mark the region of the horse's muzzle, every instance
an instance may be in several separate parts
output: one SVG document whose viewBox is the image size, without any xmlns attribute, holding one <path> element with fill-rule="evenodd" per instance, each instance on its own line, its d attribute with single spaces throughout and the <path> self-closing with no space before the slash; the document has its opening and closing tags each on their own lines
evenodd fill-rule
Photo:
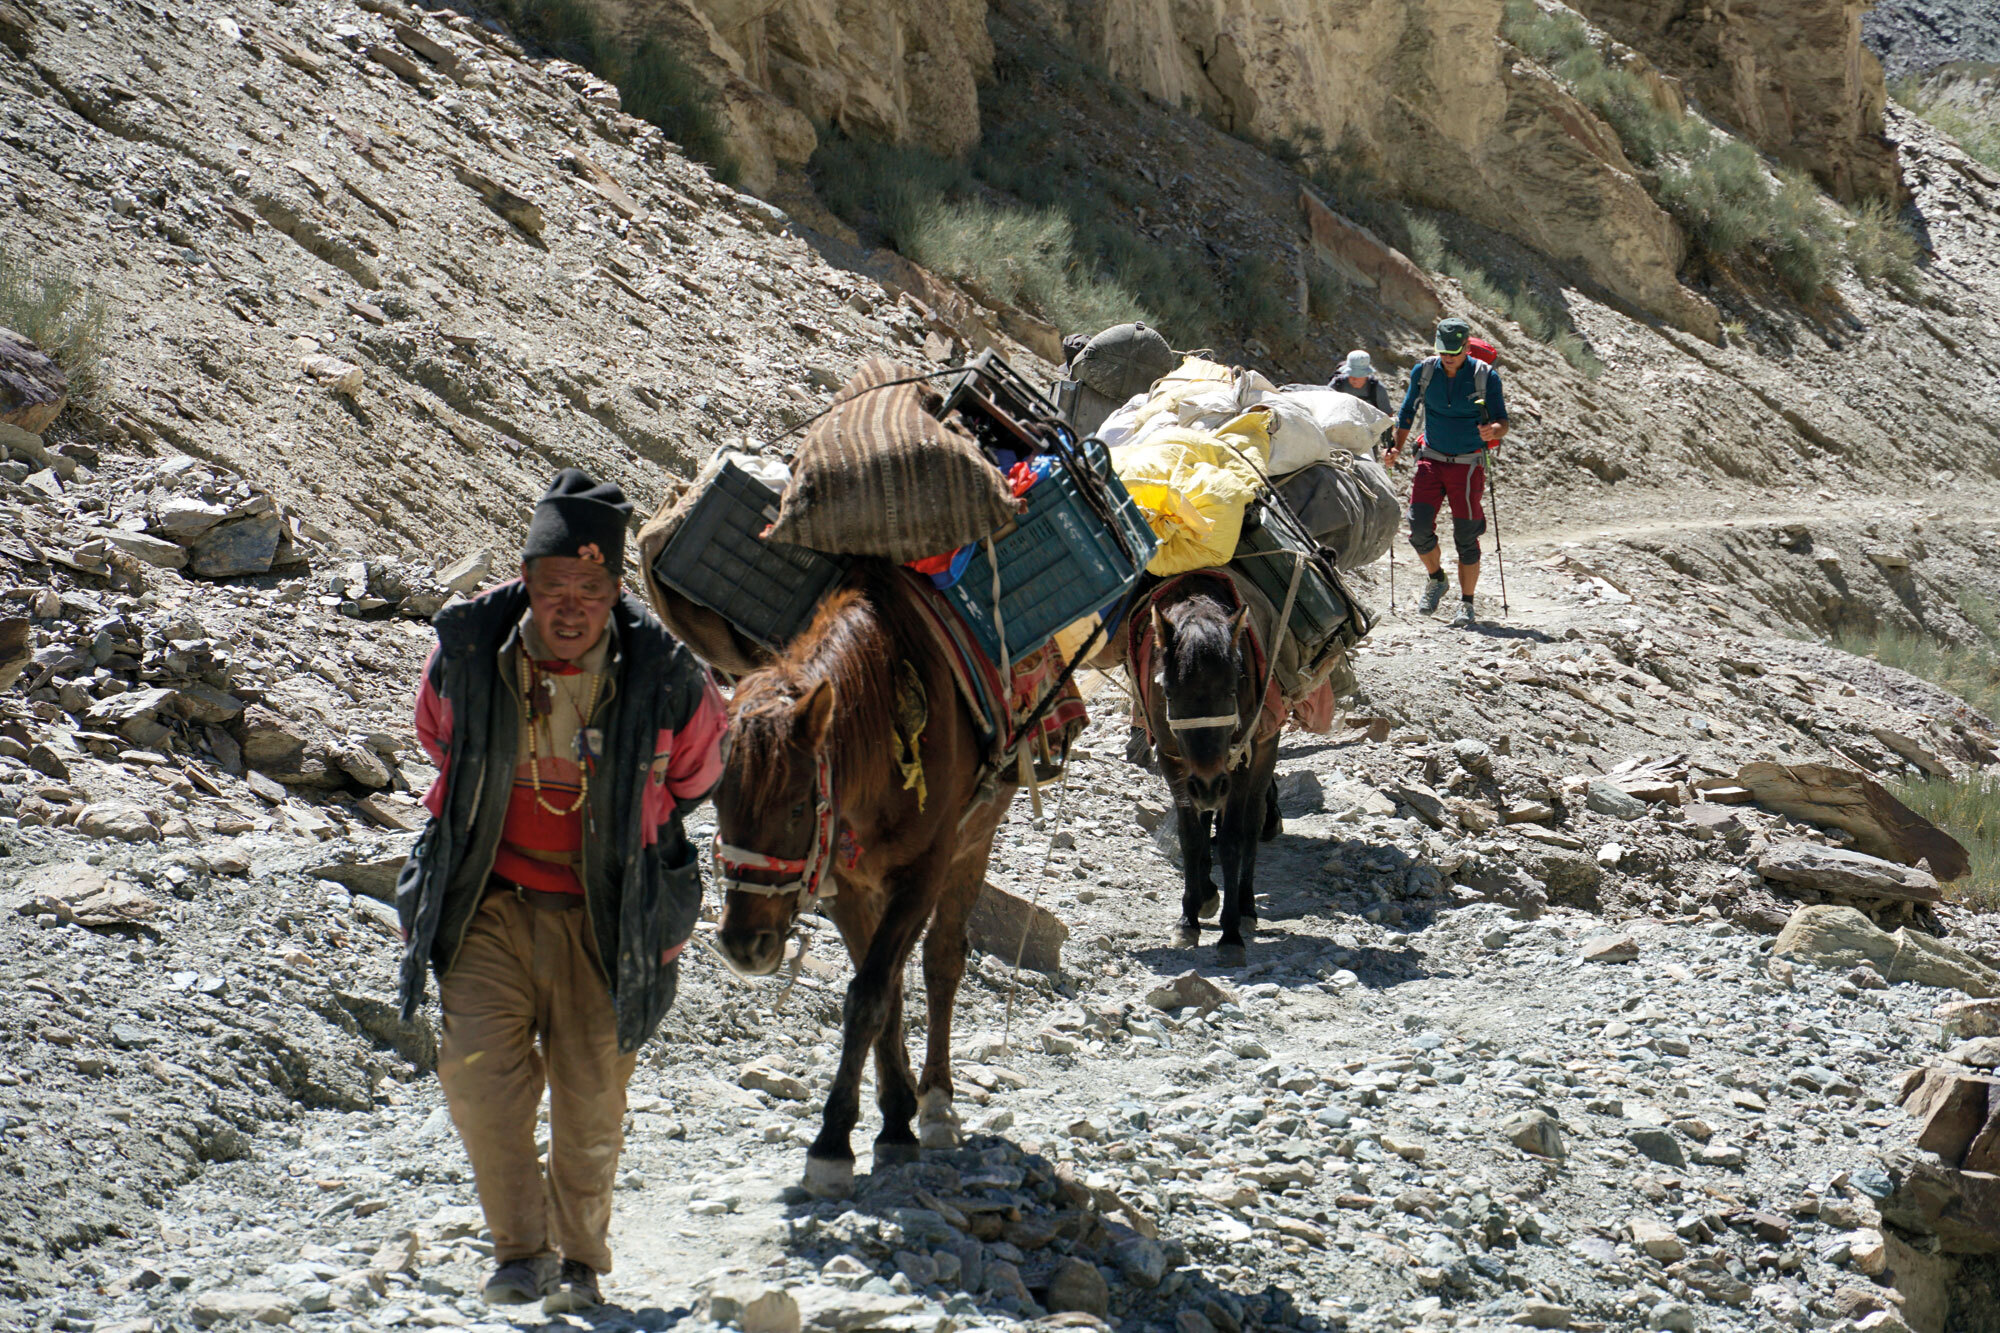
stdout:
<svg viewBox="0 0 2000 1333">
<path fill-rule="evenodd" d="M 726 962 L 738 974 L 744 976 L 765 976 L 776 972 L 784 958 L 786 937 L 783 932 L 768 929 L 734 930 L 726 927 L 718 933 L 717 942 Z"/>
<path fill-rule="evenodd" d="M 1190 773 L 1185 780 L 1185 790 L 1189 803 L 1197 810 L 1204 813 L 1218 813 L 1227 801 L 1230 788 L 1230 774 L 1226 771 L 1211 777 Z"/>
</svg>

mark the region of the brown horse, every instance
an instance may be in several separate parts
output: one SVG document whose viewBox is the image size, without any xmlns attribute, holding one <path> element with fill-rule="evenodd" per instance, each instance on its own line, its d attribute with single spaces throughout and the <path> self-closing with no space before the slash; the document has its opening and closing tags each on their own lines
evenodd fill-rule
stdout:
<svg viewBox="0 0 2000 1333">
<path fill-rule="evenodd" d="M 1007 783 L 981 804 L 982 737 L 941 648 L 926 625 L 910 576 L 883 561 L 861 561 L 804 632 L 770 665 L 745 675 L 736 692 L 725 771 L 716 793 L 718 877 L 727 889 L 719 943 L 732 967 L 749 976 L 776 971 L 800 911 L 822 903 L 840 930 L 856 969 L 844 1000 L 842 1057 L 824 1111 L 822 1130 L 809 1150 L 805 1184 L 816 1196 L 838 1197 L 853 1187 L 852 1131 L 857 1122 L 863 1062 L 873 1048 L 882 1125 L 873 1149 L 876 1164 L 915 1160 L 921 1143 L 909 1124 L 918 1115 L 922 1147 L 956 1146 L 949 1059 L 952 1009 L 967 957 L 965 921 L 983 883 L 994 834 L 1015 788 Z M 922 1079 L 913 1079 L 902 1031 L 904 963 L 925 927 L 924 974 L 930 1016 Z M 897 760 L 899 725 L 909 732 L 912 684 L 920 684 L 925 717 L 920 723 L 921 785 L 913 790 Z"/>
<path fill-rule="evenodd" d="M 1269 725 L 1263 698 L 1268 688 L 1248 612 L 1227 573 L 1207 569 L 1154 586 L 1135 614 L 1126 664 L 1175 803 L 1184 874 L 1184 895 L 1176 942 L 1186 948 L 1199 942 L 1204 905 L 1214 897 L 1211 878 L 1211 825 L 1222 861 L 1223 887 L 1218 957 L 1226 965 L 1241 965 L 1247 957 L 1242 931 L 1256 926 L 1254 875 L 1260 835 L 1270 836 L 1270 791 L 1278 750 L 1277 727 Z"/>
</svg>

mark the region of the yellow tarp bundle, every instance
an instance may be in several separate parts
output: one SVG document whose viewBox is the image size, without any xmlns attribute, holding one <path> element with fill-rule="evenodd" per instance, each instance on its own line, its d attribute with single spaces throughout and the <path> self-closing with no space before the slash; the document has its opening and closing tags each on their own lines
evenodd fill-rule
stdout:
<svg viewBox="0 0 2000 1333">
<path fill-rule="evenodd" d="M 1112 449 L 1113 467 L 1161 544 L 1147 571 L 1161 577 L 1228 563 L 1235 554 L 1247 505 L 1254 496 L 1269 462 L 1269 409 L 1255 408 L 1211 431 L 1176 426 L 1155 430 L 1142 441 Z"/>
</svg>

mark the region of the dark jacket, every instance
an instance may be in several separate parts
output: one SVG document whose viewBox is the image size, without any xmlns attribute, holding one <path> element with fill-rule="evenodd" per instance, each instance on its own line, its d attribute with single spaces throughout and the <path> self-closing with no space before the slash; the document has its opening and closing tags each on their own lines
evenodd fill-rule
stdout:
<svg viewBox="0 0 2000 1333">
<path fill-rule="evenodd" d="M 1369 376 L 1360 388 L 1354 387 L 1345 373 L 1336 376 L 1329 386 L 1337 391 L 1358 397 L 1386 415 L 1394 415 L 1389 392 L 1381 380 L 1374 376 Z"/>
<path fill-rule="evenodd" d="M 597 951 L 615 1007 L 621 1051 L 637 1050 L 673 1003 L 679 959 L 662 964 L 662 954 L 690 937 L 703 893 L 695 854 L 682 828 L 685 799 L 656 827 L 645 816 L 648 788 L 668 760 L 659 748 L 718 705 L 707 672 L 636 599 L 627 593 L 613 611 L 614 644 L 603 696 L 591 721 L 602 738 L 583 815 L 585 854 L 580 876 Z M 519 687 L 498 669 L 499 654 L 516 634 L 529 601 L 518 581 L 442 611 L 433 619 L 440 641 L 425 682 L 450 713 L 449 734 L 431 819 L 399 876 L 396 903 L 406 938 L 401 974 L 401 1006 L 406 1022 L 423 1000 L 426 965 L 440 978 L 449 973 L 486 889 L 514 780 L 520 721 Z"/>
</svg>

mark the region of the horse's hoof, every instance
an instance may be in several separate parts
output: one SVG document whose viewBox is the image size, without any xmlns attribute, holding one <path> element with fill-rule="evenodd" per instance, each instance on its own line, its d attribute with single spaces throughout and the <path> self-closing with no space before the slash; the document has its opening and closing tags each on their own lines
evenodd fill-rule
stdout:
<svg viewBox="0 0 2000 1333">
<path fill-rule="evenodd" d="M 1199 944 L 1200 928 L 1198 924 L 1183 922 L 1177 926 L 1175 933 L 1175 947 L 1190 948 Z"/>
<path fill-rule="evenodd" d="M 853 1193 L 854 1164 L 851 1158 L 843 1159 L 822 1158 L 809 1156 L 803 1181 L 806 1191 L 815 1198 L 834 1199 L 847 1197 Z"/>
<path fill-rule="evenodd" d="M 1221 903 L 1221 897 L 1219 893 L 1211 893 L 1204 901 L 1199 911 L 1199 916 L 1203 919 L 1213 919 L 1219 914 Z"/>
<path fill-rule="evenodd" d="M 899 1141 L 886 1142 L 878 1140 L 873 1147 L 873 1163 L 875 1168 L 911 1163 L 920 1160 L 919 1144 Z"/>
<path fill-rule="evenodd" d="M 953 1108 L 951 1097 L 941 1089 L 933 1089 L 920 1095 L 919 1102 L 918 1131 L 919 1142 L 924 1149 L 949 1150 L 960 1146 L 960 1120 Z"/>
<path fill-rule="evenodd" d="M 1221 943 L 1217 945 L 1217 954 L 1219 965 L 1229 968 L 1238 968 L 1247 964 L 1247 951 L 1245 945 L 1240 943 Z"/>
</svg>

